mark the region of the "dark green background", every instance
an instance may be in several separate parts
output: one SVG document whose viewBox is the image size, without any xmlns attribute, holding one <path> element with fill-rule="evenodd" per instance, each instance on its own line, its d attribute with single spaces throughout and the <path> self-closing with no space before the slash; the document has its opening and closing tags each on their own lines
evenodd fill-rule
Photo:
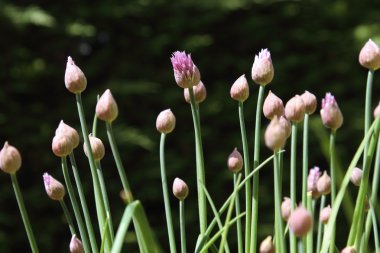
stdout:
<svg viewBox="0 0 380 253">
<path fill-rule="evenodd" d="M 99 1 L 16 1 L 2 0 L 0 7 L 0 142 L 7 140 L 19 149 L 23 158 L 23 165 L 18 176 L 33 227 L 41 252 L 67 252 L 70 235 L 58 204 L 47 198 L 42 181 L 42 174 L 46 171 L 62 181 L 59 159 L 51 151 L 51 141 L 60 119 L 79 130 L 74 96 L 65 89 L 63 80 L 67 56 L 71 55 L 87 76 L 88 86 L 83 96 L 88 122 L 92 121 L 97 94 L 110 87 L 118 103 L 120 114 L 114 125 L 120 150 L 130 183 L 135 195 L 144 205 L 151 223 L 163 248 L 168 251 L 159 169 L 158 147 L 159 135 L 155 129 L 155 118 L 161 110 L 171 108 L 177 118 L 176 130 L 167 137 L 167 173 L 169 185 L 177 175 L 189 183 L 190 195 L 187 204 L 187 227 L 189 250 L 193 250 L 198 231 L 193 133 L 190 108 L 183 100 L 183 90 L 175 84 L 170 59 L 171 52 L 178 50 L 187 50 L 199 68 L 208 93 L 207 99 L 201 106 L 201 115 L 207 185 L 218 207 L 231 189 L 231 175 L 226 168 L 226 158 L 236 145 L 241 151 L 241 143 L 236 102 L 229 98 L 230 85 L 243 73 L 250 82 L 251 97 L 245 104 L 247 130 L 252 154 L 254 118 L 258 87 L 250 80 L 250 72 L 254 57 L 263 47 L 271 50 L 275 71 L 274 81 L 267 87 L 285 101 L 306 89 L 318 96 L 318 102 L 329 90 L 335 95 L 345 117 L 344 125 L 337 135 L 337 144 L 341 167 L 346 168 L 362 136 L 366 71 L 357 62 L 359 50 L 370 37 L 380 44 L 380 1 L 252 1 L 239 0 L 181 1 L 159 0 Z M 1 172 L 0 179 L 0 252 L 30 252 L 23 226 L 8 176 Z M 271 165 L 261 173 L 259 241 L 273 232 L 273 197 Z M 317 114 L 311 118 L 310 167 L 316 165 L 325 170 L 328 165 L 328 131 L 324 129 Z M 116 227 L 124 207 L 118 196 L 121 185 L 106 140 L 107 158 L 102 162 Z M 94 214 L 89 167 L 80 147 L 76 152 L 82 179 L 88 191 L 88 202 Z M 346 212 L 340 213 L 338 246 L 342 247 L 347 235 L 347 215 L 353 209 L 346 205 Z M 375 105 L 379 99 L 378 79 L 375 75 L 373 98 Z M 172 203 L 175 225 L 178 232 L 177 202 L 172 197 Z M 284 173 L 284 194 L 288 194 L 288 173 Z M 130 249 L 136 249 L 133 234 L 128 236 Z M 105 140 L 105 126 L 99 124 L 99 136 Z M 262 158 L 266 158 L 270 153 L 263 145 Z M 284 161 L 288 169 L 288 153 Z M 263 119 L 263 131 L 268 121 Z M 235 238 L 231 230 L 231 241 Z M 350 188 L 353 194 L 358 190 Z"/>
</svg>

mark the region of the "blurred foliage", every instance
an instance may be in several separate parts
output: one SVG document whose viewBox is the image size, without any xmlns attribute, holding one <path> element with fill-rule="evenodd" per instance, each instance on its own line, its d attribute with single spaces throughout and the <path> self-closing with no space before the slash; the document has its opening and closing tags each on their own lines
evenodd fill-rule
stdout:
<svg viewBox="0 0 380 253">
<path fill-rule="evenodd" d="M 174 50 L 184 50 L 190 52 L 201 73 L 208 92 L 208 99 L 201 105 L 202 129 L 204 143 L 207 186 L 219 206 L 232 188 L 231 176 L 226 168 L 226 158 L 236 145 L 241 150 L 241 143 L 236 103 L 229 98 L 230 85 L 242 74 L 249 76 L 255 54 L 262 48 L 270 48 L 276 72 L 273 83 L 268 87 L 286 102 L 290 97 L 307 89 L 321 99 L 328 90 L 334 93 L 345 116 L 345 122 L 337 137 L 337 143 L 342 169 L 346 168 L 362 136 L 366 71 L 357 64 L 358 52 L 369 37 L 380 43 L 380 1 L 317 1 L 258 1 L 239 0 L 175 1 L 163 0 L 95 1 L 76 0 L 58 1 L 15 1 L 3 0 L 0 6 L 0 84 L 0 142 L 7 140 L 19 149 L 23 157 L 23 166 L 18 175 L 34 230 L 42 252 L 67 252 L 70 235 L 59 206 L 47 198 L 43 188 L 42 175 L 45 171 L 62 180 L 59 161 L 51 152 L 51 140 L 60 120 L 78 128 L 79 122 L 76 112 L 75 99 L 64 87 L 63 79 L 67 55 L 71 55 L 87 76 L 89 86 L 83 95 L 89 125 L 92 120 L 97 96 L 110 87 L 118 103 L 121 114 L 114 124 L 119 146 L 134 194 L 142 201 L 159 240 L 164 248 L 168 249 L 159 172 L 158 149 L 159 135 L 155 129 L 155 118 L 162 109 L 171 108 L 177 118 L 177 129 L 167 137 L 167 153 L 168 183 L 178 176 L 186 180 L 191 188 L 187 214 L 188 244 L 194 245 L 198 231 L 197 221 L 194 145 L 190 108 L 183 100 L 182 90 L 175 84 L 169 58 Z M 0 174 L 0 252 L 29 252 L 27 240 L 8 176 Z M 273 212 L 271 167 L 261 173 L 260 195 L 260 240 L 273 232 Z M 115 222 L 119 221 L 124 208 L 119 196 L 121 185 L 110 154 L 103 162 L 103 166 Z M 321 147 L 327 144 L 322 142 L 325 131 L 316 113 L 313 119 L 313 133 L 310 137 L 310 166 L 318 165 L 324 169 L 328 169 L 328 162 Z M 258 87 L 251 82 L 251 97 L 245 104 L 247 129 L 252 153 L 254 116 Z M 91 189 L 89 168 L 82 151 L 78 149 L 76 154 L 87 191 Z M 374 92 L 374 106 L 379 99 L 379 81 L 375 75 Z M 338 226 L 341 235 L 338 244 L 344 243 L 347 231 L 344 226 Z M 177 204 L 173 197 L 172 202 L 175 223 L 178 228 Z M 126 237 L 132 249 L 135 244 L 135 236 L 131 234 Z M 99 123 L 99 136 L 105 139 L 105 126 Z M 89 206 L 94 207 L 93 198 L 88 193 Z M 284 194 L 288 194 L 288 184 L 284 183 Z M 270 153 L 263 148 L 262 159 Z M 343 225 L 349 222 L 341 215 Z M 264 128 L 268 121 L 263 120 Z"/>
</svg>

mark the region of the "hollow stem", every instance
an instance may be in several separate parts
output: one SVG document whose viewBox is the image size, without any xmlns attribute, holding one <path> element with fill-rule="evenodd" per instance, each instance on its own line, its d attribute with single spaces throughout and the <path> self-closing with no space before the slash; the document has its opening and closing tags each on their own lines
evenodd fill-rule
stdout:
<svg viewBox="0 0 380 253">
<path fill-rule="evenodd" d="M 316 252 L 319 253 L 321 248 L 322 238 L 323 230 L 324 226 L 318 216 L 318 226 L 317 239 Z M 320 205 L 319 215 L 320 214 L 325 206 L 326 195 L 322 195 Z"/>
<path fill-rule="evenodd" d="M 280 160 L 279 153 L 275 151 L 274 154 L 274 174 L 273 172 L 274 178 L 274 191 L 275 213 L 275 248 L 279 250 L 276 252 L 286 253 L 286 248 L 284 234 L 284 230 L 281 213 L 281 200 L 282 196 L 280 188 L 281 186 L 280 162 Z"/>
<path fill-rule="evenodd" d="M 311 229 L 308 233 L 306 237 L 306 253 L 313 253 L 313 229 Z M 313 209 L 312 198 L 312 192 L 308 192 L 307 197 L 307 209 L 310 214 L 314 217 Z"/>
<path fill-rule="evenodd" d="M 238 253 L 243 253 L 243 244 L 242 227 L 242 223 L 241 219 L 239 219 L 236 224 L 237 231 L 238 249 Z M 240 202 L 239 193 L 237 193 L 235 200 L 235 208 L 236 216 L 239 216 L 241 212 L 240 206 Z M 234 173 L 234 188 L 237 188 L 238 186 L 238 180 L 237 182 L 238 177 L 237 173 Z"/>
<path fill-rule="evenodd" d="M 296 207 L 296 158 L 297 130 L 297 123 L 293 122 L 292 123 L 291 144 L 291 162 L 290 167 L 291 173 L 290 177 L 291 177 L 290 191 L 291 201 L 291 206 L 292 212 Z M 293 232 L 290 231 L 289 234 L 290 244 L 290 248 L 292 253 L 296 253 L 297 251 L 296 238 Z"/>
<path fill-rule="evenodd" d="M 186 253 L 186 238 L 185 221 L 185 204 L 183 200 L 179 202 L 180 216 L 180 228 L 181 246 L 181 253 Z"/>
<path fill-rule="evenodd" d="M 307 185 L 308 165 L 308 131 L 309 119 L 309 115 L 307 114 L 306 113 L 304 118 L 303 137 L 303 167 L 302 172 L 303 170 L 302 177 L 302 202 L 305 207 L 307 206 Z"/>
<path fill-rule="evenodd" d="M 68 224 L 71 234 L 72 235 L 76 234 L 76 232 L 75 227 L 73 222 L 69 211 L 64 201 L 65 200 L 61 200 L 59 201 L 60 203 L 62 208 Z"/>
<path fill-rule="evenodd" d="M 334 207 L 334 203 L 336 196 L 336 181 L 335 177 L 336 167 L 335 169 L 336 159 L 335 146 L 336 132 L 335 130 L 331 130 L 330 137 L 330 167 L 331 187 L 331 201 L 332 207 Z M 335 241 L 336 227 L 335 224 L 332 230 L 330 248 L 330 253 L 334 253 L 335 251 Z"/>
</svg>

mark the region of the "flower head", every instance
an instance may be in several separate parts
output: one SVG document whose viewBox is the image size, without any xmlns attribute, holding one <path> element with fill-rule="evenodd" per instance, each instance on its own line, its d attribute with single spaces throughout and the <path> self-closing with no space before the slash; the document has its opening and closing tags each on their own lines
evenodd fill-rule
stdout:
<svg viewBox="0 0 380 253">
<path fill-rule="evenodd" d="M 360 168 L 356 167 L 353 170 L 351 175 L 350 176 L 350 181 L 356 186 L 360 186 L 363 172 Z"/>
<path fill-rule="evenodd" d="M 356 249 L 354 249 L 356 248 L 352 246 L 348 246 L 344 248 L 341 252 L 342 253 L 357 253 Z"/>
<path fill-rule="evenodd" d="M 378 45 L 370 39 L 369 39 L 363 47 L 360 52 L 359 57 L 359 63 L 364 67 L 371 70 L 376 70 L 380 68 L 380 49 Z"/>
<path fill-rule="evenodd" d="M 22 161 L 21 160 L 21 156 L 18 150 L 14 147 L 8 144 L 8 142 L 5 142 L 3 147 L 0 152 L 0 169 L 4 172 L 10 174 L 14 174 L 20 169 Z"/>
<path fill-rule="evenodd" d="M 284 113 L 284 107 L 283 102 L 280 98 L 270 91 L 269 92 L 263 104 L 263 111 L 264 115 L 266 118 L 271 120 L 274 116 L 278 116 L 279 117 L 283 115 Z"/>
<path fill-rule="evenodd" d="M 196 103 L 199 104 L 203 102 L 206 98 L 207 94 L 206 88 L 201 80 L 197 85 L 193 87 L 194 97 Z M 189 90 L 191 88 L 186 88 L 188 89 L 184 89 L 184 97 L 186 102 L 188 103 L 192 102 L 191 101 Z"/>
<path fill-rule="evenodd" d="M 327 223 L 330 217 L 332 210 L 329 204 L 328 206 L 323 208 L 320 214 L 320 219 L 319 217 L 320 221 L 324 224 L 328 224 Z"/>
<path fill-rule="evenodd" d="M 330 193 L 331 191 L 331 179 L 329 175 L 328 175 L 326 171 L 324 171 L 322 176 L 318 179 L 317 186 L 317 188 L 318 192 L 324 195 L 326 195 Z"/>
<path fill-rule="evenodd" d="M 43 175 L 43 179 L 46 192 L 49 197 L 54 200 L 61 200 L 64 198 L 65 194 L 65 189 L 63 185 L 58 181 L 50 175 L 48 173 L 44 173 Z"/>
<path fill-rule="evenodd" d="M 342 126 L 343 122 L 343 116 L 336 101 L 334 97 L 331 93 L 326 93 L 326 95 L 324 99 L 322 99 L 322 108 L 320 111 L 322 121 L 325 126 L 325 127 L 330 128 L 334 130 L 336 130 Z"/>
<path fill-rule="evenodd" d="M 276 151 L 284 147 L 287 139 L 288 137 L 288 129 L 284 127 L 284 126 L 280 121 L 276 115 L 271 121 L 267 128 L 265 132 L 265 143 L 268 148 L 274 151 Z"/>
<path fill-rule="evenodd" d="M 284 197 L 284 199 L 281 205 L 281 214 L 282 218 L 286 221 L 289 219 L 291 212 L 291 208 L 292 202 L 291 204 L 291 199 L 287 197 Z"/>
<path fill-rule="evenodd" d="M 268 236 L 261 242 L 259 252 L 262 253 L 274 253 L 275 251 L 275 247 L 272 241 L 272 236 Z"/>
<path fill-rule="evenodd" d="M 302 99 L 305 105 L 305 112 L 310 115 L 314 113 L 317 107 L 317 100 L 315 95 L 307 91 L 305 91 L 301 96 Z"/>
<path fill-rule="evenodd" d="M 237 100 L 235 101 L 243 102 L 248 99 L 249 95 L 249 88 L 247 80 L 244 74 L 238 78 L 231 87 L 230 91 L 230 95 L 232 99 Z"/>
<path fill-rule="evenodd" d="M 288 221 L 289 227 L 290 230 L 298 237 L 300 237 L 306 234 L 311 229 L 313 224 L 313 220 L 311 215 L 304 207 L 300 206 L 298 206 L 291 214 Z"/>
<path fill-rule="evenodd" d="M 99 138 L 92 136 L 92 134 L 90 134 L 89 137 L 90 144 L 92 151 L 93 157 L 95 161 L 99 161 L 100 160 L 104 157 L 105 153 L 105 148 L 102 142 Z M 84 152 L 87 157 L 88 155 L 87 148 L 85 142 L 83 145 Z"/>
<path fill-rule="evenodd" d="M 176 123 L 176 119 L 173 113 L 170 109 L 167 109 L 161 112 L 160 112 L 156 120 L 156 129 L 161 133 L 167 134 L 172 132 L 174 130 Z"/>
<path fill-rule="evenodd" d="M 173 184 L 172 191 L 173 189 L 173 195 L 178 199 L 182 201 L 188 196 L 188 194 L 189 190 L 187 184 L 181 179 L 177 177 L 174 181 Z"/>
<path fill-rule="evenodd" d="M 186 54 L 185 51 L 179 52 L 181 51 L 177 51 L 172 54 L 171 60 L 174 72 L 174 75 L 176 82 L 180 87 L 185 88 L 189 88 L 196 85 L 200 82 L 200 73 L 197 67 L 193 62 L 190 54 Z"/>
<path fill-rule="evenodd" d="M 81 241 L 82 240 L 79 240 L 75 234 L 72 237 L 69 247 L 70 249 L 70 253 L 84 253 L 84 250 L 83 245 Z"/>
<path fill-rule="evenodd" d="M 309 174 L 307 180 L 307 191 L 311 191 L 314 198 L 316 198 L 320 196 L 320 193 L 318 192 L 317 185 L 318 180 L 321 175 L 321 173 L 319 167 L 316 166 L 311 169 L 310 168 Z"/>
<path fill-rule="evenodd" d="M 64 123 L 62 119 L 58 127 L 55 132 L 56 135 L 58 135 L 62 134 L 67 136 L 71 139 L 73 147 L 74 148 L 76 148 L 79 144 L 79 135 L 77 131 L 73 128 L 65 123 Z"/>
<path fill-rule="evenodd" d="M 98 118 L 102 120 L 107 122 L 111 122 L 115 120 L 117 118 L 118 114 L 118 107 L 116 102 L 110 90 L 108 88 L 101 96 L 98 101 L 96 107 L 96 114 Z"/>
<path fill-rule="evenodd" d="M 243 159 L 239 151 L 238 151 L 236 147 L 230 155 L 229 155 L 227 163 L 228 167 L 229 170 L 234 173 L 237 173 L 241 171 L 243 166 Z"/>
<path fill-rule="evenodd" d="M 305 111 L 306 107 L 301 97 L 302 96 L 296 95 L 288 101 L 285 106 L 285 112 L 286 118 L 292 122 L 298 123 L 302 121 L 304 119 Z"/>
<path fill-rule="evenodd" d="M 64 157 L 70 154 L 73 150 L 73 143 L 72 139 L 68 136 L 64 134 L 57 134 L 59 135 L 55 135 L 52 141 L 52 150 L 55 155 L 59 157 Z"/>
<path fill-rule="evenodd" d="M 71 92 L 75 94 L 83 92 L 86 88 L 87 84 L 87 80 L 84 74 L 80 68 L 76 66 L 74 62 L 70 56 L 69 55 L 67 62 L 64 80 L 65 80 L 65 85 L 67 89 Z"/>
<path fill-rule="evenodd" d="M 273 80 L 274 74 L 274 70 L 271 58 L 271 55 L 268 49 L 262 49 L 259 53 L 259 54 L 255 56 L 255 59 L 253 64 L 251 73 L 252 75 L 252 80 L 256 83 L 260 85 L 264 86 L 271 82 Z"/>
</svg>

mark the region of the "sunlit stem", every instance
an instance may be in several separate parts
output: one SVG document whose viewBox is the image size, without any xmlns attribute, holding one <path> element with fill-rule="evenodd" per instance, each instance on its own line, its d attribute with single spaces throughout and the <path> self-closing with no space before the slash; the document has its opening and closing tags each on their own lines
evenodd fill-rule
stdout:
<svg viewBox="0 0 380 253">
<path fill-rule="evenodd" d="M 236 224 L 237 231 L 238 249 L 238 253 L 243 253 L 243 248 L 242 223 L 241 219 L 239 219 Z M 236 216 L 239 216 L 241 212 L 240 205 L 240 201 L 239 194 L 237 194 L 235 200 L 235 208 Z M 238 187 L 238 183 L 237 178 L 238 180 L 238 174 L 236 173 L 234 173 L 234 188 L 236 188 Z"/>
<path fill-rule="evenodd" d="M 291 177 L 290 191 L 291 201 L 291 206 L 292 212 L 296 207 L 296 158 L 297 130 L 297 123 L 293 122 L 292 123 L 291 144 L 291 163 L 290 167 L 291 173 L 290 177 Z M 297 252 L 296 238 L 293 232 L 289 231 L 290 247 L 290 252 L 295 253 Z"/>
<path fill-rule="evenodd" d="M 65 216 L 71 233 L 71 235 L 77 234 L 76 233 L 75 227 L 73 222 L 69 211 L 63 199 L 59 201 L 63 210 Z"/>
</svg>

